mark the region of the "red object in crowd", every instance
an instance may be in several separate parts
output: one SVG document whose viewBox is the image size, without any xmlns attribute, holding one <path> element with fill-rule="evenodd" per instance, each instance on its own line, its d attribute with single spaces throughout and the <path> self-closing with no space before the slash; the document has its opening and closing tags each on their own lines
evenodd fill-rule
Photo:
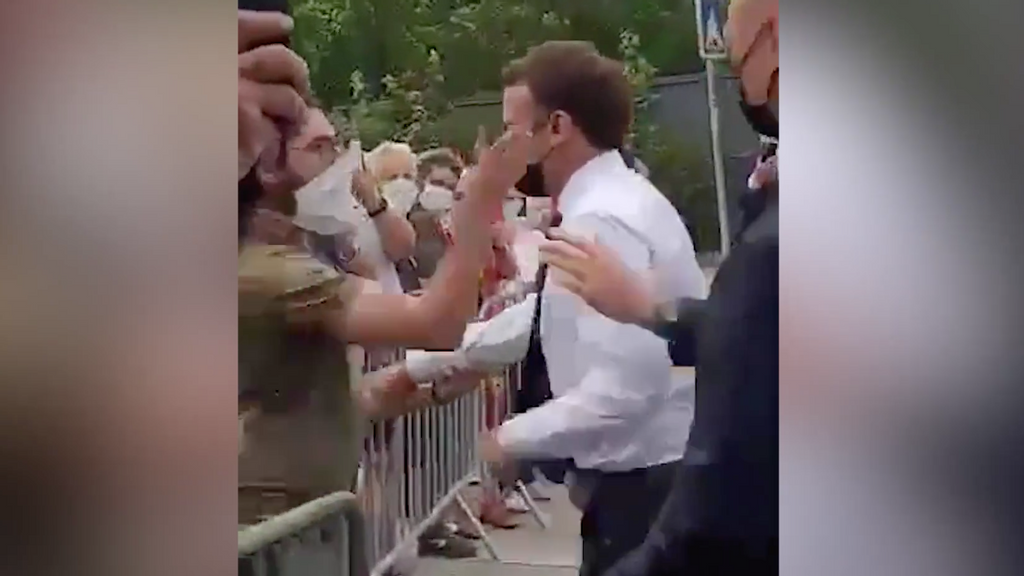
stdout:
<svg viewBox="0 0 1024 576">
<path fill-rule="evenodd" d="M 492 257 L 484 269 L 481 286 L 483 298 L 487 299 L 499 292 L 502 281 L 514 279 L 516 274 L 516 268 L 514 259 L 507 246 L 503 244 L 494 246 Z M 492 216 L 491 221 L 492 225 L 506 223 L 502 206 L 498 204 L 496 212 Z"/>
<path fill-rule="evenodd" d="M 512 255 L 506 246 L 495 246 L 490 260 L 485 266 L 481 275 L 481 294 L 484 301 L 499 292 L 503 280 L 509 280 L 515 278 L 515 263 Z M 449 225 L 443 221 L 438 221 L 437 225 L 440 233 L 450 247 L 453 242 L 453 235 Z M 496 214 L 491 215 L 491 224 L 505 223 L 504 215 L 499 204 Z"/>
</svg>

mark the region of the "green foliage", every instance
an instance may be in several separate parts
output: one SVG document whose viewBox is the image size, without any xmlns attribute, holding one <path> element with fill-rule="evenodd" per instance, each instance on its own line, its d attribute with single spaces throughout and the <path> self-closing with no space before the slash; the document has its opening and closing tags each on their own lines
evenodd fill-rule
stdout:
<svg viewBox="0 0 1024 576">
<path fill-rule="evenodd" d="M 389 74 L 382 77 L 380 95 L 373 96 L 361 71 L 357 69 L 351 73 L 349 80 L 349 99 L 347 104 L 333 108 L 331 113 L 332 119 L 346 131 L 348 137 L 358 137 L 365 145 L 372 146 L 386 139 L 411 143 L 415 147 L 432 147 L 440 144 L 438 136 L 432 128 L 440 118 L 451 110 L 451 104 L 442 92 L 445 81 L 440 53 L 430 48 L 426 55 L 426 66 L 419 70 L 407 70 L 396 76 Z"/>
<path fill-rule="evenodd" d="M 293 7 L 296 23 L 294 47 L 310 64 L 311 79 L 317 94 L 329 107 L 346 106 L 354 102 L 348 81 L 357 69 L 362 74 L 369 97 L 383 96 L 387 76 L 400 79 L 408 71 L 425 71 L 430 64 L 431 49 L 443 56 L 440 71 L 445 79 L 440 94 L 452 101 L 500 88 L 500 69 L 512 58 L 522 55 L 528 47 L 550 39 L 585 39 L 594 43 L 602 53 L 621 57 L 620 31 L 629 30 L 646 41 L 638 48 L 649 63 L 663 74 L 677 74 L 698 71 L 703 67 L 696 53 L 695 23 L 692 3 L 684 0 L 451 0 L 294 0 Z"/>
<path fill-rule="evenodd" d="M 686 144 L 675 134 L 657 122 L 650 107 L 654 95 L 651 90 L 658 70 L 642 54 L 640 36 L 625 29 L 620 35 L 620 48 L 626 73 L 637 97 L 635 108 L 636 117 L 630 137 L 633 149 L 651 171 L 651 180 L 673 203 L 686 219 L 697 248 L 711 249 L 719 243 L 712 169 L 700 147 Z"/>
<path fill-rule="evenodd" d="M 367 149 L 386 139 L 406 141 L 415 147 L 450 146 L 471 150 L 478 124 L 487 126 L 492 137 L 500 131 L 500 114 L 494 106 L 452 105 L 478 94 L 499 92 L 501 67 L 533 46 L 549 39 L 583 39 L 593 42 L 602 53 L 622 59 L 637 96 L 636 117 L 630 143 L 652 171 L 652 180 L 686 216 L 699 248 L 712 248 L 717 245 L 717 228 L 711 170 L 701 145 L 687 144 L 652 120 L 652 86 L 656 75 L 694 72 L 704 69 L 697 53 L 693 3 L 682 0 L 339 0 L 296 0 L 294 47 L 308 61 L 314 91 L 349 137 L 358 137 Z"/>
</svg>

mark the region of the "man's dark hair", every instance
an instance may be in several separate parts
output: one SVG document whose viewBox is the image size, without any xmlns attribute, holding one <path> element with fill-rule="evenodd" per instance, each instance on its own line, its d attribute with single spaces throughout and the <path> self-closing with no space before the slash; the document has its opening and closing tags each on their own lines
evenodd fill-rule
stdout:
<svg viewBox="0 0 1024 576">
<path fill-rule="evenodd" d="M 568 114 L 593 146 L 603 151 L 622 147 L 633 118 L 633 105 L 632 90 L 625 75 L 622 63 L 603 56 L 589 42 L 569 41 L 550 41 L 530 49 L 526 56 L 510 63 L 503 72 L 504 87 L 524 84 L 528 87 L 538 107 L 549 113 L 560 110 Z"/>
<path fill-rule="evenodd" d="M 449 169 L 454 173 L 456 177 L 460 177 L 462 170 L 462 163 L 452 150 L 445 148 L 438 148 L 421 153 L 417 158 L 418 164 L 417 176 L 421 183 L 426 179 L 434 168 L 442 168 Z"/>
</svg>

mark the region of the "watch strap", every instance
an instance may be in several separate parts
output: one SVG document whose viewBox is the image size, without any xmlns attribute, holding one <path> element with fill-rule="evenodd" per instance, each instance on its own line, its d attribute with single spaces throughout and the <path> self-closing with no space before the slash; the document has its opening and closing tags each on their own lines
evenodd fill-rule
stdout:
<svg viewBox="0 0 1024 576">
<path fill-rule="evenodd" d="M 389 205 L 386 199 L 382 196 L 378 196 L 379 200 L 378 206 L 373 210 L 368 211 L 368 215 L 371 219 L 376 217 L 382 214 L 388 210 Z"/>
</svg>

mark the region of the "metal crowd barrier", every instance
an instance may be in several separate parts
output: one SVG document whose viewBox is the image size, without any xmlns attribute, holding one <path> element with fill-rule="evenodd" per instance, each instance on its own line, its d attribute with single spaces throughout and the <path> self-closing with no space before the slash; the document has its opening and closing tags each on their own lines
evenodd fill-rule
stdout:
<svg viewBox="0 0 1024 576">
<path fill-rule="evenodd" d="M 312 501 L 255 525 L 244 528 L 238 535 L 238 576 L 309 576 L 314 575 L 351 576 L 364 576 L 367 572 L 363 518 L 355 495 L 347 492 L 338 492 Z"/>
<path fill-rule="evenodd" d="M 521 366 L 516 364 L 495 375 L 486 376 L 473 390 L 442 405 L 434 405 L 395 419 L 372 423 L 365 443 L 355 495 L 345 492 L 322 497 L 239 532 L 239 576 L 383 576 L 406 554 L 414 557 L 419 537 L 431 527 L 457 513 L 463 514 L 480 534 L 483 547 L 494 560 L 499 555 L 462 493 L 467 487 L 478 483 L 484 491 L 497 485 L 489 470 L 476 457 L 481 432 L 497 425 L 507 418 L 519 385 Z M 371 354 L 365 357 L 364 374 L 401 360 L 402 352 L 383 356 Z M 547 526 L 521 481 L 515 486 L 539 524 Z M 521 296 L 512 292 L 497 308 L 516 302 Z"/>
<path fill-rule="evenodd" d="M 463 494 L 470 485 L 480 485 L 484 491 L 495 485 L 488 468 L 479 462 L 476 452 L 481 432 L 502 422 L 507 416 L 520 380 L 520 367 L 517 363 L 496 374 L 487 376 L 469 392 L 441 405 L 433 405 L 411 414 L 392 420 L 374 423 L 363 455 L 359 487 L 368 530 L 368 554 L 373 576 L 381 576 L 405 558 L 415 556 L 419 537 L 432 527 L 460 513 L 482 536 L 480 541 L 486 553 L 493 559 L 498 560 L 497 551 Z M 523 497 L 537 522 L 546 527 L 546 523 L 521 482 L 514 486 Z M 500 309 L 521 300 L 522 296 L 513 292 L 491 309 Z M 367 373 L 387 363 L 368 358 L 364 366 Z"/>
<path fill-rule="evenodd" d="M 501 374 L 487 377 L 476 389 L 444 405 L 433 406 L 389 422 L 376 423 L 364 458 L 361 479 L 362 500 L 368 529 L 368 554 L 373 576 L 382 576 L 406 555 L 414 557 L 418 539 L 425 531 L 454 514 L 462 514 L 482 536 L 480 542 L 488 555 L 497 561 L 498 554 L 485 530 L 465 499 L 464 492 L 468 486 L 479 484 L 486 489 L 494 481 L 487 468 L 478 461 L 476 452 L 481 431 L 505 418 L 518 380 L 519 365 L 507 369 Z M 515 487 L 524 498 L 537 521 L 546 528 L 546 523 L 520 481 Z M 488 418 L 488 409 L 493 419 Z"/>
</svg>

